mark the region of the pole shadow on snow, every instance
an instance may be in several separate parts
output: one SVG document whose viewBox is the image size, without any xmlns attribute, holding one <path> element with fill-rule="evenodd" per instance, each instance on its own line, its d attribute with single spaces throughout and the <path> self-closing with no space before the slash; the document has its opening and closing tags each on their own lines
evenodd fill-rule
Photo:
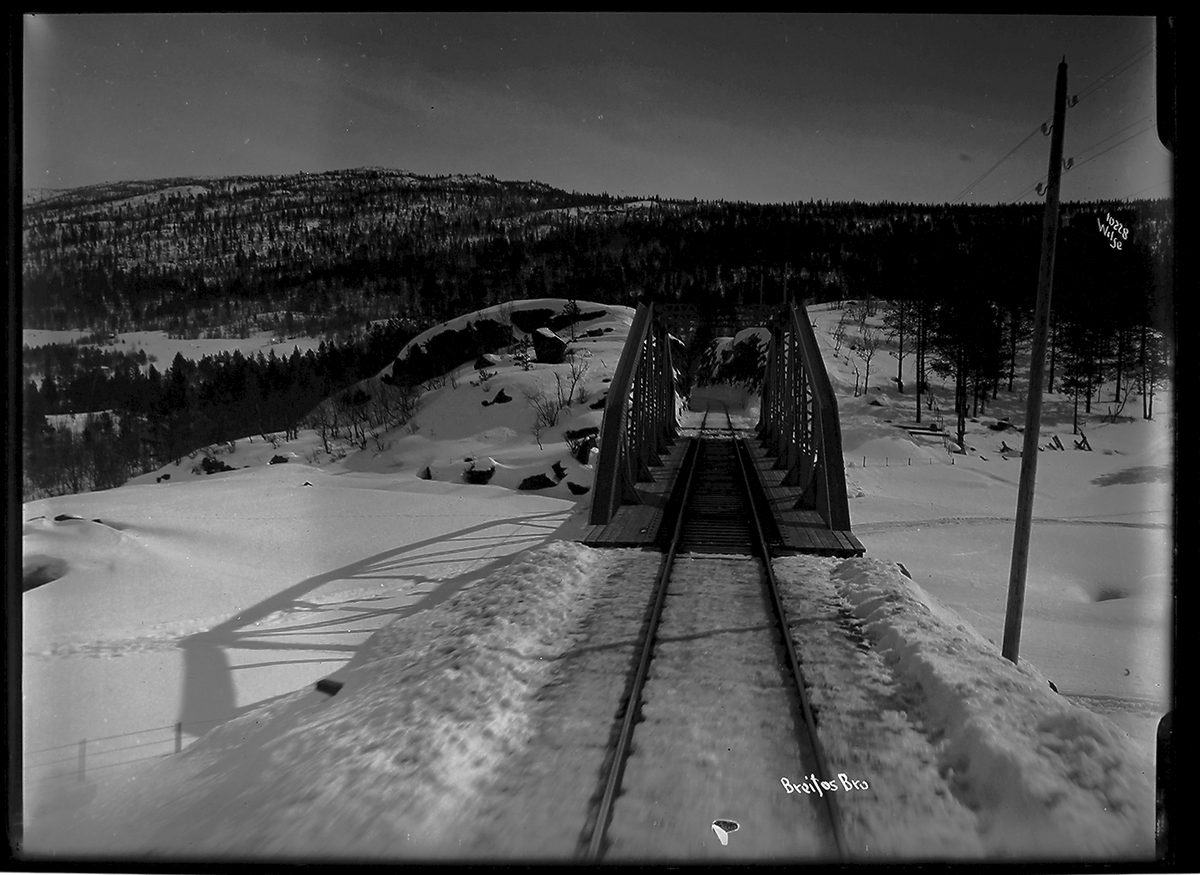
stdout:
<svg viewBox="0 0 1200 875">
<path fill-rule="evenodd" d="M 233 672 L 254 668 L 322 662 L 308 656 L 315 651 L 344 654 L 348 660 L 360 647 L 361 642 L 336 643 L 306 640 L 307 636 L 363 635 L 364 630 L 346 627 L 375 619 L 375 628 L 432 608 L 511 561 L 511 553 L 489 560 L 486 548 L 522 541 L 517 552 L 539 546 L 571 523 L 569 519 L 554 527 L 551 520 L 564 515 L 560 510 L 489 521 L 388 550 L 298 582 L 204 632 L 179 640 L 183 655 L 183 686 L 179 719 L 188 733 L 200 737 L 223 722 L 259 706 L 261 701 L 238 708 Z M 411 580 L 420 588 L 428 584 L 429 590 L 415 593 L 417 601 L 406 606 L 370 607 L 382 596 L 368 595 L 338 603 L 320 604 L 301 598 L 328 583 L 347 580 L 401 580 Z M 405 569 L 465 562 L 485 562 L 473 570 L 443 579 L 404 573 Z M 255 624 L 281 611 L 288 613 L 336 612 L 334 617 L 255 629 Z M 228 649 L 268 651 L 271 659 L 240 666 L 230 665 Z M 484 533 L 507 526 L 519 527 L 512 533 L 488 536 Z M 474 560 L 460 558 L 468 551 L 482 551 Z M 433 546 L 445 547 L 432 552 L 419 552 Z M 289 659 L 289 650 L 298 657 Z"/>
</svg>

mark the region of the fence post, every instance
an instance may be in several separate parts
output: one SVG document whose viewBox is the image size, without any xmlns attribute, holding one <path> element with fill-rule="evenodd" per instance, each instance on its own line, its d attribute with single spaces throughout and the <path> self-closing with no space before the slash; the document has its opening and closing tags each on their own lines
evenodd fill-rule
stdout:
<svg viewBox="0 0 1200 875">
<path fill-rule="evenodd" d="M 182 748 L 182 722 L 178 720 L 175 726 L 175 753 L 180 753 Z"/>
<path fill-rule="evenodd" d="M 77 774 L 78 782 L 82 783 L 85 779 L 86 763 L 86 738 L 79 741 Z"/>
</svg>

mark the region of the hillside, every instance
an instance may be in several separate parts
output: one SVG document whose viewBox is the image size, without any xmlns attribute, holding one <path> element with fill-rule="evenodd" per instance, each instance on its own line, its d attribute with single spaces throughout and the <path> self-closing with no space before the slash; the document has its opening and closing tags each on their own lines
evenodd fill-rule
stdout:
<svg viewBox="0 0 1200 875">
<path fill-rule="evenodd" d="M 440 295 L 459 250 L 483 250 L 472 257 L 472 266 L 489 270 L 486 243 L 515 234 L 538 238 L 545 226 L 569 219 L 569 208 L 620 205 L 607 195 L 570 194 L 536 182 L 504 182 L 481 176 L 424 177 L 381 167 L 279 177 L 229 177 L 217 179 L 172 179 L 95 185 L 27 200 L 23 216 L 24 325 L 29 328 L 111 327 L 132 330 L 155 328 L 202 331 L 222 326 L 235 333 L 244 322 L 262 326 L 262 319 L 311 316 L 343 306 L 370 320 L 431 306 L 439 313 L 467 290 Z"/>
<path fill-rule="evenodd" d="M 470 176 L 422 177 L 399 170 L 365 168 L 295 176 L 174 179 L 102 184 L 28 200 L 22 218 L 23 327 L 45 329 L 167 330 L 187 336 L 235 336 L 276 329 L 313 336 L 331 327 L 396 316 L 437 321 L 507 300 L 543 297 L 576 297 L 623 305 L 645 292 L 719 307 L 724 301 L 780 301 L 788 289 L 811 299 L 887 297 L 897 284 L 930 282 L 929 271 L 969 252 L 975 265 L 995 264 L 984 278 L 988 283 L 1035 270 L 1041 212 L 1034 206 L 954 207 L 918 204 L 802 203 L 768 205 L 716 202 L 639 200 L 556 190 L 543 184 Z M 1146 272 L 1164 289 L 1169 285 L 1173 214 L 1167 201 L 1065 204 L 1061 276 L 1086 287 L 1096 275 L 1095 222 L 1112 215 L 1132 231 L 1119 265 L 1133 277 Z"/>
</svg>

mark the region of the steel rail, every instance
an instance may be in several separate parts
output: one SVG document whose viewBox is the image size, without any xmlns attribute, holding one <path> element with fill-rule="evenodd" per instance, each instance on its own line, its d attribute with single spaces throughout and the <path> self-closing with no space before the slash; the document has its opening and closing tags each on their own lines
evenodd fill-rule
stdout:
<svg viewBox="0 0 1200 875">
<path fill-rule="evenodd" d="M 616 747 L 585 856 L 589 862 L 600 862 L 603 844 L 623 774 L 634 729 L 641 711 L 641 696 L 649 670 L 672 569 L 682 538 L 685 513 L 690 498 L 699 456 L 700 438 L 692 438 L 684 462 L 684 483 L 680 510 L 674 524 L 670 545 L 656 577 L 654 600 Z M 764 567 L 766 580 L 798 693 L 803 721 L 810 739 L 820 780 L 828 782 L 831 774 L 816 729 L 815 718 L 808 700 L 803 677 L 774 574 L 767 540 L 751 490 L 751 481 L 743 439 L 738 436 L 726 403 L 727 427 L 734 441 L 744 498 L 750 509 L 752 548 L 756 549 Z M 822 794 L 839 860 L 845 861 L 848 857 L 838 806 L 831 793 Z M 711 405 L 708 405 L 702 420 L 700 432 L 704 433 Z"/>
<path fill-rule="evenodd" d="M 761 556 L 768 588 L 787 654 L 788 664 L 796 683 L 803 720 L 810 738 L 818 777 L 822 782 L 831 782 L 832 774 L 817 731 L 816 719 L 809 702 L 802 670 L 792 637 L 788 620 L 772 565 L 768 544 L 758 508 L 749 491 L 752 483 L 750 470 L 747 461 L 748 452 L 742 438 L 736 438 L 737 457 L 742 476 L 742 483 L 750 513 L 752 536 Z M 823 797 L 839 858 L 844 862 L 849 858 L 839 809 L 833 793 L 823 793 Z"/>
<path fill-rule="evenodd" d="M 699 438 L 692 438 L 685 459 L 685 478 L 680 511 L 675 522 L 669 549 L 660 566 L 655 585 L 655 597 L 645 637 L 612 763 L 606 782 L 586 856 L 589 861 L 596 862 L 600 860 L 602 846 L 618 788 L 622 777 L 636 719 L 640 713 L 642 692 L 648 672 L 670 575 L 681 540 L 686 507 L 691 491 L 699 450 Z"/>
</svg>

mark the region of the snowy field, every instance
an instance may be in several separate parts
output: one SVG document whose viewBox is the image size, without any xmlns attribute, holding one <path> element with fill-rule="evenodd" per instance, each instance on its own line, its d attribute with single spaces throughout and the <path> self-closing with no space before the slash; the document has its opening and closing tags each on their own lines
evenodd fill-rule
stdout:
<svg viewBox="0 0 1200 875">
<path fill-rule="evenodd" d="M 255 750 L 257 774 L 290 774 L 286 803 L 243 782 L 242 832 L 257 844 L 227 844 L 244 854 L 451 855 L 454 846 L 421 843 L 369 828 L 353 782 L 332 757 L 353 734 L 355 752 L 396 744 L 425 762 L 385 774 L 414 783 L 443 812 L 523 743 L 521 714 L 546 677 L 502 659 L 471 657 L 462 669 L 442 664 L 454 651 L 528 653 L 527 640 L 553 641 L 580 622 L 568 596 L 588 594 L 597 552 L 567 543 L 582 533 L 590 497 L 569 488 L 591 486 L 592 470 L 570 458 L 562 431 L 601 423 L 591 404 L 606 391 L 633 311 L 607 306 L 610 316 L 581 325 L 615 331 L 575 343 L 586 401 L 570 405 L 536 440 L 528 394 L 553 391 L 568 365 L 522 367 L 504 356 L 484 387 L 468 364 L 449 385 L 426 393 L 414 422 L 365 449 L 327 456 L 311 431 L 279 447 L 243 440 L 222 458 L 234 471 L 205 476 L 183 461 L 106 492 L 43 499 L 23 506 L 25 578 L 40 584 L 24 594 L 25 837 L 29 853 L 212 855 L 223 850 L 218 839 L 199 841 L 188 824 L 214 810 L 204 782 Z M 1154 729 L 1170 694 L 1171 399 L 1161 395 L 1155 420 L 1086 425 L 1093 452 L 1073 451 L 1065 399 L 1049 395 L 1041 444 L 1057 433 L 1068 450 L 1041 452 L 1021 658 L 1024 679 L 1052 680 L 1059 689 L 1013 695 L 1007 712 L 1018 726 L 1038 710 L 1088 705 L 1083 717 L 1054 724 L 1055 737 L 1121 776 L 1152 773 Z M 849 565 L 833 584 L 879 630 L 904 628 L 904 617 L 881 619 L 853 593 L 863 586 L 890 586 L 947 619 L 976 648 L 960 667 L 961 688 L 944 683 L 936 713 L 972 715 L 970 684 L 993 682 L 1002 632 L 1019 460 L 1000 455 L 1000 441 L 1019 446 L 1021 435 L 986 428 L 997 417 L 1024 418 L 1019 397 L 1004 394 L 968 432 L 969 453 L 951 458 L 941 444 L 910 437 L 897 424 L 913 420 L 913 396 L 897 394 L 886 369 L 865 397 L 853 398 L 854 374 L 828 337 L 840 314 L 821 305 L 812 312 L 839 399 L 853 524 L 877 573 Z M 326 782 L 340 788 L 341 827 L 303 841 L 305 799 L 317 800 Z M 1006 767 L 1028 778 L 1046 763 L 1035 734 L 1020 737 Z M 1146 785 L 1129 786 L 1131 835 L 1146 836 Z M 356 680 L 354 696 L 328 698 L 312 685 L 329 676 Z M 969 754 L 994 748 L 959 741 L 960 766 L 987 769 Z M 472 466 L 496 471 L 488 485 L 466 485 L 461 475 Z M 518 482 L 543 473 L 556 485 L 539 491 L 516 491 Z M 1113 789 L 1078 780 L 1070 791 L 1094 800 Z M 756 399 L 729 389 L 717 393 L 755 415 Z M 881 584 L 878 569 L 902 562 L 914 580 L 895 574 Z M 442 716 L 415 720 L 401 698 Z M 153 836 L 130 827 L 155 811 Z M 395 712 L 414 735 L 401 737 L 387 715 Z M 905 643 L 894 634 L 876 647 L 893 653 Z M 502 387 L 512 402 L 491 404 Z M 978 805 L 1005 805 L 994 793 Z M 300 769 L 300 756 L 324 765 Z M 362 799 L 388 796 L 376 787 Z"/>
<path fill-rule="evenodd" d="M 154 363 L 161 372 L 169 368 L 176 354 L 182 354 L 185 359 L 198 362 L 205 357 L 240 351 L 244 356 L 268 355 L 273 348 L 277 357 L 288 357 L 297 347 L 302 355 L 310 350 L 317 351 L 323 338 L 297 337 L 279 341 L 271 330 L 256 332 L 245 338 L 194 339 L 170 338 L 165 331 L 132 331 L 116 334 L 113 342 L 92 345 L 101 350 L 116 350 L 133 355 L 144 349 L 149 363 Z M 22 344 L 31 348 L 54 344 L 70 344 L 92 333 L 81 330 L 22 329 Z"/>
<path fill-rule="evenodd" d="M 1070 396 L 1046 394 L 1039 444 L 1046 447 L 1056 435 L 1066 450 L 1039 451 L 1032 537 L 1020 655 L 1054 682 L 1060 692 L 1105 710 L 1152 753 L 1157 721 L 1169 708 L 1173 414 L 1171 393 L 1155 394 L 1155 420 L 1140 420 L 1141 401 L 1135 394 L 1117 424 L 1101 422 L 1112 395 L 1111 385 L 1082 426 L 1093 451 L 1074 450 Z M 967 454 L 950 457 L 940 441 L 909 436 L 898 424 L 914 422 L 913 361 L 906 357 L 904 379 L 909 392 L 902 396 L 887 379 L 896 373 L 895 359 L 877 355 L 878 371 L 867 394 L 854 399 L 850 353 L 835 354 L 830 336 L 841 314 L 822 305 L 811 312 L 839 401 L 852 525 L 870 556 L 904 564 L 922 589 L 950 607 L 997 645 L 1002 639 L 1021 456 L 1001 451 L 1003 445 L 1020 449 L 1023 436 L 1014 430 L 995 431 L 987 426 L 1001 419 L 1024 422 L 1024 394 L 1002 390 L 977 422 L 967 421 Z M 946 415 L 946 429 L 953 430 L 952 387 L 942 390 L 934 380 L 934 390 Z"/>
</svg>

